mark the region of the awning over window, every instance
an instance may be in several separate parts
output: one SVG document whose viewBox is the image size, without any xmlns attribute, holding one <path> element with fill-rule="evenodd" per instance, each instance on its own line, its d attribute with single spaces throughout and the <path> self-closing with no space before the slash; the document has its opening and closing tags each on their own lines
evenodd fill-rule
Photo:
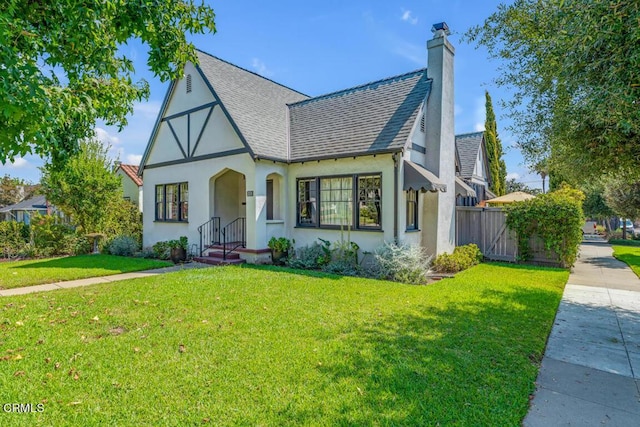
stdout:
<svg viewBox="0 0 640 427">
<path fill-rule="evenodd" d="M 456 189 L 456 195 L 459 195 L 465 197 L 475 197 L 477 196 L 475 190 L 465 183 L 461 178 L 457 177 L 455 179 L 456 185 L 455 183 Z"/>
<path fill-rule="evenodd" d="M 404 184 L 403 188 L 406 192 L 410 190 L 417 191 L 417 190 L 424 191 L 439 191 L 446 192 L 446 184 L 444 183 L 436 176 L 431 172 L 427 170 L 423 167 L 410 161 L 406 160 L 404 162 Z"/>
</svg>

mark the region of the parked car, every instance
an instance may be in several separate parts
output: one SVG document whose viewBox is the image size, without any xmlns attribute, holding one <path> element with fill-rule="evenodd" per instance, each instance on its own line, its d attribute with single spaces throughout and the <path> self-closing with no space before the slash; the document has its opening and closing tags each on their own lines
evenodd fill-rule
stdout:
<svg viewBox="0 0 640 427">
<path fill-rule="evenodd" d="M 621 229 L 623 226 L 626 230 L 626 232 L 632 236 L 635 236 L 635 230 L 633 222 L 629 219 L 621 219 Z"/>
</svg>

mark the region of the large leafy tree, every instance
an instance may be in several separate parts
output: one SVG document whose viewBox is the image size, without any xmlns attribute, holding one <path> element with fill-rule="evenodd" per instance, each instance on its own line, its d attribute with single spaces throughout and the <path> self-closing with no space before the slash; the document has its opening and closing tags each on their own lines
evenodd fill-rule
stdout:
<svg viewBox="0 0 640 427">
<path fill-rule="evenodd" d="M 115 172 L 115 166 L 108 155 L 108 147 L 103 146 L 101 142 L 94 140 L 88 140 L 80 143 L 80 150 L 69 157 L 64 168 L 59 168 L 50 162 L 46 163 L 42 170 L 42 190 L 48 201 L 70 217 L 81 232 L 90 233 L 102 231 L 110 218 L 111 207 L 117 204 L 123 198 L 122 193 L 121 179 Z"/>
<path fill-rule="evenodd" d="M 514 89 L 514 97 L 508 104 L 524 155 L 531 164 L 550 153 L 553 169 L 572 181 L 581 181 L 611 171 L 628 170 L 640 176 L 640 168 L 636 167 L 640 157 L 640 27 L 640 2 L 624 0 L 516 0 L 510 5 L 502 5 L 480 26 L 471 29 L 467 34 L 469 39 L 487 47 L 490 56 L 503 61 L 497 83 Z"/>
<path fill-rule="evenodd" d="M 0 180 L 0 207 L 11 205 L 17 203 L 22 200 L 25 190 L 25 185 L 24 181 L 18 178 L 14 178 L 6 174 Z"/>
<path fill-rule="evenodd" d="M 485 129 L 485 142 L 487 151 L 491 180 L 491 191 L 498 196 L 505 195 L 506 179 L 506 165 L 502 157 L 503 153 L 502 145 L 498 135 L 496 118 L 491 97 L 488 91 L 485 91 L 485 106 L 486 110 Z"/>
<path fill-rule="evenodd" d="M 148 66 L 163 81 L 179 77 L 186 61 L 196 62 L 195 47 L 186 41 L 186 33 L 215 32 L 214 11 L 206 5 L 196 5 L 193 0 L 89 0 L 85 1 L 63 0 L 40 1 L 6 0 L 0 8 L 0 113 L 0 163 L 31 152 L 51 158 L 55 164 L 77 151 L 79 141 L 93 136 L 96 119 L 102 119 L 108 124 L 126 125 L 126 116 L 133 111 L 133 102 L 148 98 L 149 92 L 147 81 L 133 81 L 134 68 L 131 60 L 119 53 L 119 48 L 133 38 L 138 38 L 149 47 Z"/>
</svg>

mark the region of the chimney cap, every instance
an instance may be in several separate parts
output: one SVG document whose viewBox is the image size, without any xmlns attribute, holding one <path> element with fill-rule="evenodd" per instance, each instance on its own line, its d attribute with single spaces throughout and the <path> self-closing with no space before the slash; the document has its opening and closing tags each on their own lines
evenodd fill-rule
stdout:
<svg viewBox="0 0 640 427">
<path fill-rule="evenodd" d="M 441 22 L 433 25 L 432 30 L 433 33 L 437 35 L 438 32 L 443 32 L 445 36 L 446 35 L 450 35 L 451 33 L 449 28 L 446 22 Z"/>
</svg>

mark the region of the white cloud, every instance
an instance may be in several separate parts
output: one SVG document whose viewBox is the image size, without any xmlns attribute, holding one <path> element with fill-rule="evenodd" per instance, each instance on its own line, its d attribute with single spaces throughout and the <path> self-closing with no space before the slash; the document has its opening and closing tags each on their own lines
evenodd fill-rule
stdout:
<svg viewBox="0 0 640 427">
<path fill-rule="evenodd" d="M 402 9 L 403 13 L 401 18 L 403 21 L 408 22 L 413 25 L 416 25 L 418 22 L 418 18 L 413 16 L 411 11 L 409 10 Z"/>
<path fill-rule="evenodd" d="M 139 165 L 142 159 L 142 155 L 134 154 L 128 154 L 126 157 L 126 163 L 129 164 L 135 165 Z"/>
<path fill-rule="evenodd" d="M 511 172 L 506 175 L 506 179 L 508 180 L 515 179 L 516 181 L 520 179 L 520 174 L 516 172 Z"/>
<path fill-rule="evenodd" d="M 271 77 L 273 74 L 271 70 L 267 68 L 266 64 L 264 62 L 257 58 L 253 58 L 252 61 L 252 66 L 257 73 L 265 77 Z"/>
<path fill-rule="evenodd" d="M 24 168 L 29 166 L 29 162 L 26 159 L 19 157 L 12 162 L 7 163 L 8 168 L 17 169 Z"/>
<path fill-rule="evenodd" d="M 106 130 L 102 128 L 96 126 L 95 131 L 95 135 L 97 139 L 103 143 L 103 145 L 112 145 L 110 146 L 116 145 L 120 143 L 120 139 L 116 136 L 112 135 Z"/>
</svg>

